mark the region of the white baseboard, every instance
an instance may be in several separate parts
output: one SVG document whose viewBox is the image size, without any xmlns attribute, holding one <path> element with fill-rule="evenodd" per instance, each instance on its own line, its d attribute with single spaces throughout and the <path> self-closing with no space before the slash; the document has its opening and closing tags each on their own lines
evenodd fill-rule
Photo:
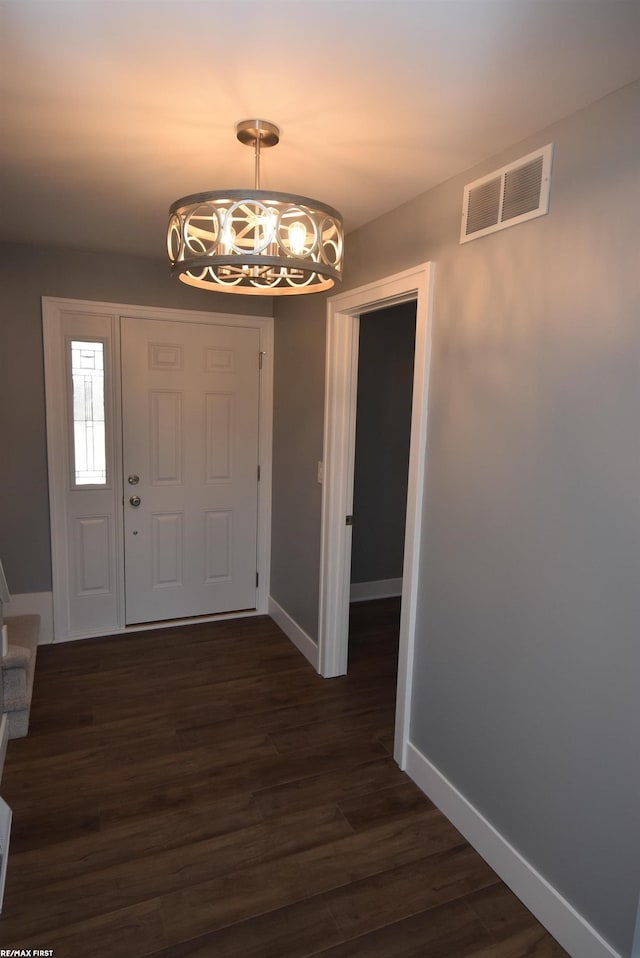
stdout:
<svg viewBox="0 0 640 958">
<path fill-rule="evenodd" d="M 5 760 L 8 741 L 8 723 L 7 714 L 3 713 L 0 718 L 0 782 L 1 780 Z"/>
<path fill-rule="evenodd" d="M 5 618 L 16 615 L 35 614 L 40 615 L 40 621 L 39 645 L 49 644 L 53 643 L 53 598 L 51 592 L 12 594 L 10 602 L 3 605 L 3 614 Z"/>
<path fill-rule="evenodd" d="M 268 613 L 285 634 L 317 671 L 319 661 L 317 644 L 273 598 L 269 595 L 268 604 Z"/>
<path fill-rule="evenodd" d="M 622 958 L 546 879 L 530 864 L 410 741 L 407 750 L 407 773 L 420 788 L 446 816 L 549 932 L 573 958 Z"/>
<path fill-rule="evenodd" d="M 640 958 L 640 898 L 639 898 L 634 937 L 631 952 L 631 958 Z"/>
<path fill-rule="evenodd" d="M 4 800 L 0 797 L 0 913 L 2 910 L 4 891 L 7 871 L 12 815 L 11 809 Z"/>
<path fill-rule="evenodd" d="M 56 644 L 60 644 L 104 637 L 116 636 L 133 635 L 138 633 L 168 628 L 179 628 L 197 624 L 214 623 L 234 619 L 256 617 L 263 614 L 258 610 L 244 610 L 240 612 L 221 613 L 205 616 L 197 616 L 179 619 L 153 621 L 153 622 L 107 628 L 91 631 L 77 633 L 55 640 Z"/>
<path fill-rule="evenodd" d="M 399 578 L 388 579 L 356 583 L 351 583 L 350 590 L 350 601 L 355 602 L 372 600 L 392 597 L 401 596 L 403 580 L 400 576 Z"/>
</svg>

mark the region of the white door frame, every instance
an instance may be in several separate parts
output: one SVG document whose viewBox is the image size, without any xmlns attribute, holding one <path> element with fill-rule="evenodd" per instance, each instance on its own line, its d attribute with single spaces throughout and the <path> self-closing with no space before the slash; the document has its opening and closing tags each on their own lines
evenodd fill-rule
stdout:
<svg viewBox="0 0 640 958">
<path fill-rule="evenodd" d="M 160 627 L 163 623 L 125 626 L 123 549 L 122 545 L 123 499 L 121 455 L 121 438 L 115 441 L 114 483 L 117 569 L 114 582 L 116 612 L 111 625 L 96 629 L 73 632 L 70 626 L 68 596 L 68 524 L 66 520 L 66 492 L 64 460 L 67 455 L 66 390 L 63 323 L 72 314 L 81 324 L 83 317 L 100 317 L 109 329 L 110 347 L 113 356 L 120 356 L 120 316 L 146 319 L 259 328 L 263 370 L 260 379 L 260 423 L 259 427 L 260 477 L 258 488 L 258 538 L 257 569 L 259 578 L 255 613 L 232 613 L 185 620 L 191 622 L 267 613 L 270 573 L 273 392 L 273 317 L 254 316 L 43 297 L 42 305 L 46 392 L 49 493 L 51 520 L 54 633 L 53 641 L 65 641 L 103 634 L 119 634 Z M 119 362 L 113 361 L 112 415 L 120 437 L 121 421 L 121 372 Z"/>
<path fill-rule="evenodd" d="M 426 452 L 428 391 L 434 275 L 434 263 L 426 263 L 328 299 L 324 436 L 324 478 L 322 500 L 321 559 L 318 641 L 319 672 L 325 677 L 341 675 L 347 672 L 351 542 L 351 527 L 346 524 L 346 517 L 352 513 L 354 472 L 359 318 L 363 314 L 412 300 L 416 300 L 416 332 L 409 464 L 397 689 L 394 756 L 401 768 L 405 768 L 409 729 Z"/>
</svg>

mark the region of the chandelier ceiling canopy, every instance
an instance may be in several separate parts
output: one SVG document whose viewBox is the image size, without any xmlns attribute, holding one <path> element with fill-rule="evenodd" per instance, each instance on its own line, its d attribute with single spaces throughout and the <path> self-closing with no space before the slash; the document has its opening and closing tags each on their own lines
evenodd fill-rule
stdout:
<svg viewBox="0 0 640 958">
<path fill-rule="evenodd" d="M 253 295 L 293 295 L 330 289 L 341 278 L 344 240 L 342 218 L 336 210 L 316 200 L 298 195 L 260 190 L 260 149 L 275 146 L 279 141 L 279 129 L 265 120 L 244 120 L 236 126 L 237 139 L 242 143 L 254 147 L 255 165 L 255 190 L 219 190 L 190 195 L 176 200 L 170 208 L 167 236 L 167 247 L 172 273 L 185 283 L 203 289 Z"/>
</svg>

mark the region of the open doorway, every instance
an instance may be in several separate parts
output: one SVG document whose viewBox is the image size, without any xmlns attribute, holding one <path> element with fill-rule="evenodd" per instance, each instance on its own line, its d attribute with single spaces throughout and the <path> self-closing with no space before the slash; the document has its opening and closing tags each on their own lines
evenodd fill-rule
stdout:
<svg viewBox="0 0 640 958">
<path fill-rule="evenodd" d="M 401 595 L 411 428 L 411 413 L 415 343 L 416 304 L 413 300 L 369 313 L 360 319 L 359 330 L 353 501 L 354 502 L 351 561 L 351 602 L 365 601 Z"/>
<path fill-rule="evenodd" d="M 416 302 L 412 300 L 369 313 L 362 317 L 359 326 L 350 598 L 348 645 L 348 670 L 359 664 L 375 669 L 386 685 L 391 682 L 395 693 L 397 674 L 411 422 L 416 315 Z"/>
<path fill-rule="evenodd" d="M 348 667 L 348 639 L 354 474 L 359 328 L 361 317 L 376 310 L 411 301 L 416 303 L 416 326 L 408 483 L 403 568 L 394 750 L 394 758 L 403 769 L 406 764 L 406 749 L 408 741 L 419 564 L 426 446 L 428 381 L 433 283 L 433 264 L 422 265 L 330 299 L 328 303 L 322 520 L 320 594 L 318 640 L 319 671 L 326 677 L 345 674 Z"/>
</svg>

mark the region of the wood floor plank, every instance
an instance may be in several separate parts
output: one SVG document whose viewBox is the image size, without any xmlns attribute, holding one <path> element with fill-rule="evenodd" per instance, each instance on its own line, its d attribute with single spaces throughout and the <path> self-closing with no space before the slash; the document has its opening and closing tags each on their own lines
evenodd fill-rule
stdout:
<svg viewBox="0 0 640 958">
<path fill-rule="evenodd" d="M 53 949 L 55 958 L 78 958 L 86 956 L 93 958 L 141 958 L 158 951 L 166 945 L 161 910 L 158 902 L 152 900 L 111 913 L 101 914 L 91 919 L 48 930 L 45 934 L 39 935 L 26 928 L 27 937 L 10 941 L 2 935 L 3 948 L 24 949 Z"/>
<path fill-rule="evenodd" d="M 463 901 L 459 900 L 431 909 L 316 953 L 315 958 L 472 958 L 479 948 L 492 948 L 495 944 L 481 922 L 472 914 Z"/>
<path fill-rule="evenodd" d="M 433 805 L 407 776 L 403 776 L 402 780 L 391 786 L 375 792 L 369 792 L 365 794 L 344 796 L 338 800 L 339 807 L 356 832 L 374 824 L 398 817 L 402 817 Z"/>
<path fill-rule="evenodd" d="M 511 948 L 524 954 L 556 958 L 565 954 L 562 948 L 548 935 L 529 911 L 509 890 L 501 881 L 489 887 L 475 892 L 466 898 L 468 906 L 478 917 L 500 947 L 496 949 L 496 955 L 500 954 L 511 955 Z"/>
<path fill-rule="evenodd" d="M 36 769 L 38 761 L 46 762 L 62 755 L 68 756 L 75 751 L 81 751 L 87 748 L 101 749 L 106 748 L 119 749 L 131 747 L 132 736 L 138 742 L 145 741 L 156 747 L 168 738 L 176 738 L 176 722 L 174 716 L 168 715 L 166 711 L 158 715 L 144 717 L 144 720 L 133 725 L 129 719 L 123 719 L 114 714 L 110 721 L 96 724 L 91 713 L 89 721 L 65 728 L 58 727 L 53 721 L 48 722 L 46 727 L 37 729 L 37 735 L 30 726 L 30 735 L 26 738 L 15 741 L 20 746 L 12 751 L 12 766 L 17 769 L 23 765 Z"/>
<path fill-rule="evenodd" d="M 47 794 L 48 809 L 51 814 L 57 809 L 66 812 L 88 804 L 101 808 L 118 801 L 122 795 L 157 788 L 171 776 L 177 780 L 211 781 L 217 779 L 219 796 L 239 791 L 251 791 L 255 782 L 288 780 L 290 774 L 268 741 L 261 737 L 254 737 L 247 745 L 243 760 L 241 752 L 225 746 L 214 749 L 175 750 L 171 754 L 164 753 L 142 757 L 135 742 L 130 753 L 113 756 L 110 761 L 94 758 L 87 762 L 79 762 L 67 778 L 57 775 L 51 778 Z M 17 786 L 6 788 L 6 801 L 10 804 L 19 802 L 24 809 L 33 809 L 36 816 L 43 810 L 36 786 L 41 774 L 37 771 L 30 773 L 24 771 Z"/>
<path fill-rule="evenodd" d="M 55 927 L 92 918 L 102 911 L 112 912 L 126 908 L 129 903 L 167 895 L 188 885 L 200 888 L 203 882 L 224 888 L 230 874 L 247 865 L 254 871 L 261 867 L 263 873 L 272 867 L 269 863 L 315 846 L 325 847 L 352 830 L 337 808 L 324 806 L 268 825 L 260 824 L 209 839 L 184 844 L 109 866 L 64 879 L 56 879 L 43 886 L 36 902 L 24 897 L 13 885 L 7 899 L 8 916 L 3 919 L 3 930 L 12 939 L 28 918 L 32 933 L 45 934 L 53 920 Z"/>
<path fill-rule="evenodd" d="M 30 814 L 32 808 L 28 802 L 21 803 L 13 797 L 8 803 L 13 811 L 13 816 L 10 841 L 11 855 L 10 864 L 13 860 L 14 854 L 27 851 L 31 849 L 35 851 L 42 850 L 52 843 L 78 838 L 82 841 L 100 830 L 100 815 L 98 811 L 81 803 L 77 807 L 65 811 L 63 815 L 48 809 L 42 798 L 36 814 Z M 16 807 L 19 811 L 16 816 Z"/>
<path fill-rule="evenodd" d="M 447 850 L 349 884 L 325 896 L 325 901 L 345 938 L 357 937 L 447 902 L 462 898 L 480 889 L 496 884 L 497 876 L 474 850 L 465 843 Z"/>
<path fill-rule="evenodd" d="M 390 757 L 386 755 L 376 756 L 355 766 L 334 770 L 285 783 L 265 787 L 256 791 L 255 796 L 262 815 L 266 818 L 276 817 L 291 811 L 313 806 L 317 801 L 324 802 L 334 801 L 341 805 L 345 800 L 354 796 L 362 796 L 371 795 L 381 789 L 393 786 L 405 778 Z"/>
<path fill-rule="evenodd" d="M 322 728 L 326 722 L 341 721 L 348 727 L 352 717 L 359 725 L 361 715 L 381 708 L 379 689 L 371 688 L 357 695 L 339 695 L 302 700 L 276 708 L 259 709 L 259 703 L 253 702 L 245 709 L 226 712 L 221 718 L 208 715 L 201 709 L 194 715 L 184 711 L 176 714 L 175 721 L 179 742 L 185 747 L 204 744 L 209 746 L 213 737 L 218 740 L 227 734 L 239 737 L 256 728 L 256 722 L 267 733 L 294 731 L 302 726 Z"/>
<path fill-rule="evenodd" d="M 198 933 L 251 918 L 268 911 L 275 910 L 341 886 L 418 859 L 426 854 L 452 848 L 461 843 L 459 833 L 434 809 L 426 809 L 407 821 L 393 822 L 279 859 L 276 870 L 268 864 L 240 870 L 231 875 L 194 885 L 164 899 L 166 931 L 170 942 L 178 942 L 184 939 L 189 929 L 196 929 Z"/>
<path fill-rule="evenodd" d="M 483 947 L 476 947 L 468 958 L 567 958 L 567 953 L 537 922 L 536 925 L 510 935 L 508 939 L 490 944 Z"/>
<path fill-rule="evenodd" d="M 305 958 L 324 948 L 328 948 L 342 940 L 342 936 L 321 898 L 313 898 L 253 918 L 169 947 L 153 955 L 152 958 Z"/>
<path fill-rule="evenodd" d="M 97 829 L 89 834 L 60 840 L 45 846 L 41 844 L 29 850 L 17 851 L 13 842 L 11 859 L 12 891 L 18 894 L 29 892 L 36 870 L 40 882 L 47 885 L 73 878 L 83 878 L 89 873 L 145 857 L 158 852 L 224 835 L 233 834 L 263 822 L 252 795 L 239 794 L 218 802 L 208 800 L 189 803 L 179 809 L 163 810 L 143 817 L 137 816 L 110 824 L 101 820 Z"/>
<path fill-rule="evenodd" d="M 352 608 L 348 675 L 323 681 L 271 620 L 262 616 L 43 647 L 39 650 L 29 736 L 9 743 L 1 791 L 14 813 L 3 914 L 0 918 L 0 947 L 55 948 L 55 958 L 349 958 L 565 958 L 562 950 L 392 760 L 399 602 L 384 599 Z"/>
<path fill-rule="evenodd" d="M 332 744 L 346 735 L 352 735 L 357 731 L 361 736 L 368 732 L 370 736 L 379 730 L 388 728 L 394 719 L 393 708 L 389 706 L 362 709 L 334 719 L 327 718 L 322 722 L 313 722 L 270 732 L 270 739 L 280 754 L 286 754 L 299 750 L 305 750 L 310 747 Z"/>
</svg>

